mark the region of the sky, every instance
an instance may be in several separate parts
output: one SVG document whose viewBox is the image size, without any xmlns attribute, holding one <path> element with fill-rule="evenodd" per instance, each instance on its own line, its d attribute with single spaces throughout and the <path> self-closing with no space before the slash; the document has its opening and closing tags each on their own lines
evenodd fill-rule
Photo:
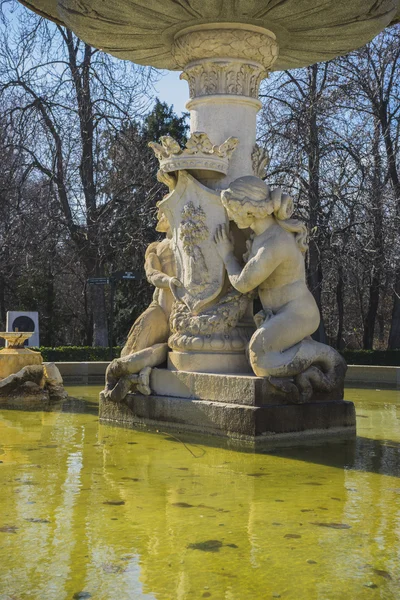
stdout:
<svg viewBox="0 0 400 600">
<path fill-rule="evenodd" d="M 189 99 L 189 88 L 187 82 L 179 79 L 180 71 L 162 71 L 163 76 L 161 77 L 159 82 L 155 86 L 159 100 L 165 102 L 169 105 L 174 105 L 174 111 L 180 116 L 181 113 L 186 111 L 185 106 L 186 103 Z"/>
<path fill-rule="evenodd" d="M 180 72 L 163 70 L 159 72 L 163 75 L 155 86 L 157 95 L 161 101 L 165 102 L 169 105 L 173 105 L 175 112 L 180 116 L 181 112 L 186 112 L 185 105 L 189 98 L 189 90 L 187 82 L 179 79 Z M 20 11 L 25 11 L 26 9 L 15 3 L 3 9 L 7 17 L 12 24 L 16 24 L 21 13 Z"/>
</svg>

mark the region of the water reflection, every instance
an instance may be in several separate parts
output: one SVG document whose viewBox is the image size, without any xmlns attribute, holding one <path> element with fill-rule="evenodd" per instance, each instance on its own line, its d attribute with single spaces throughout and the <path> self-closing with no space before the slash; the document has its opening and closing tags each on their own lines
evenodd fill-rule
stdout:
<svg viewBox="0 0 400 600">
<path fill-rule="evenodd" d="M 0 598 L 65 599 L 91 597 L 97 600 L 142 598 L 162 600 L 206 598 L 240 600 L 277 597 L 298 599 L 395 598 L 399 588 L 398 563 L 400 544 L 399 420 L 393 417 L 398 408 L 397 397 L 391 396 L 381 412 L 373 402 L 358 406 L 360 436 L 356 442 L 280 451 L 272 454 L 237 453 L 227 448 L 184 446 L 176 436 L 148 434 L 102 425 L 91 412 L 37 413 L 1 412 L 0 426 Z"/>
</svg>

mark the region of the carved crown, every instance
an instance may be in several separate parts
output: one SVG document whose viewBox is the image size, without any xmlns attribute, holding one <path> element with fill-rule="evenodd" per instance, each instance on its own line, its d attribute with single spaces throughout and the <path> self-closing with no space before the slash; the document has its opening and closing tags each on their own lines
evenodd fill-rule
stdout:
<svg viewBox="0 0 400 600">
<path fill-rule="evenodd" d="M 238 138 L 230 137 L 220 145 L 213 145 L 206 133 L 200 132 L 195 132 L 191 136 L 182 150 L 177 141 L 170 136 L 162 136 L 160 139 L 160 144 L 153 142 L 149 143 L 160 163 L 160 169 L 166 173 L 181 170 L 197 169 L 214 171 L 226 175 L 227 173 L 230 159 L 239 142 Z"/>
</svg>

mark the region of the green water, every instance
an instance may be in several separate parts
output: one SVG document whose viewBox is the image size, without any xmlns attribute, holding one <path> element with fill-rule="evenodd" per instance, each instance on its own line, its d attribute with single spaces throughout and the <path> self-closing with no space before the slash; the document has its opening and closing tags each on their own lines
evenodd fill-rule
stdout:
<svg viewBox="0 0 400 600">
<path fill-rule="evenodd" d="M 156 599 L 161 600 L 254 600 L 276 598 L 299 600 L 374 599 L 400 598 L 400 393 L 395 391 L 347 390 L 346 397 L 357 404 L 358 441 L 265 454 L 242 453 L 205 445 L 187 445 L 162 432 L 151 434 L 98 424 L 96 401 L 99 388 L 69 388 L 70 395 L 86 399 L 66 407 L 67 412 L 38 413 L 0 410 L 0 600 L 92 598 L 96 600 Z"/>
</svg>

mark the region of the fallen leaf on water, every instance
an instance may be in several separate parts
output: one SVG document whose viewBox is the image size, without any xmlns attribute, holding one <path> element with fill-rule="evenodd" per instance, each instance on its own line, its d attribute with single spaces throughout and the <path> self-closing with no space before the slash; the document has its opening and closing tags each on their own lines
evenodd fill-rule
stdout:
<svg viewBox="0 0 400 600">
<path fill-rule="evenodd" d="M 199 504 L 198 506 L 199 508 L 203 508 L 213 510 L 219 512 L 227 513 L 231 511 L 221 508 L 217 508 L 203 504 Z"/>
<path fill-rule="evenodd" d="M 301 535 L 297 534 L 289 534 L 291 533 L 284 535 L 284 538 L 293 539 L 297 539 L 301 538 Z"/>
<path fill-rule="evenodd" d="M 175 502 L 177 503 L 172 503 L 172 506 L 184 508 L 192 508 L 195 506 L 184 502 Z"/>
<path fill-rule="evenodd" d="M 331 499 L 337 501 L 341 501 L 341 499 L 336 497 L 331 497 Z"/>
<path fill-rule="evenodd" d="M 104 563 L 101 565 L 104 572 L 107 573 L 122 573 L 126 571 L 126 567 L 124 566 L 119 565 L 110 563 Z"/>
<path fill-rule="evenodd" d="M 124 505 L 125 503 L 125 501 L 121 501 L 123 500 L 119 501 L 104 501 L 103 504 L 107 505 L 111 505 L 115 506 Z"/>
<path fill-rule="evenodd" d="M 322 483 L 314 482 L 308 482 L 304 483 L 304 485 L 316 486 L 320 486 L 324 485 Z"/>
<path fill-rule="evenodd" d="M 15 532 L 19 529 L 18 528 L 17 526 L 12 526 L 7 525 L 0 527 L 0 532 L 9 533 L 17 533 Z"/>
<path fill-rule="evenodd" d="M 324 527 L 336 529 L 350 529 L 351 527 L 350 525 L 341 523 L 332 523 L 334 522 L 329 523 L 315 522 L 311 522 L 310 524 L 322 527 Z"/>
<path fill-rule="evenodd" d="M 25 518 L 24 520 L 28 522 L 35 523 L 50 523 L 50 521 L 46 519 L 36 518 Z"/>
<path fill-rule="evenodd" d="M 200 550 L 206 552 L 219 552 L 220 548 L 223 546 L 223 542 L 219 540 L 206 540 L 206 541 L 189 544 L 187 547 L 189 549 Z"/>
<path fill-rule="evenodd" d="M 301 509 L 301 512 L 305 513 L 306 512 L 314 512 L 314 509 Z"/>
<path fill-rule="evenodd" d="M 392 578 L 391 575 L 387 571 L 378 569 L 373 569 L 373 572 L 377 575 L 389 580 L 393 579 Z"/>
</svg>

